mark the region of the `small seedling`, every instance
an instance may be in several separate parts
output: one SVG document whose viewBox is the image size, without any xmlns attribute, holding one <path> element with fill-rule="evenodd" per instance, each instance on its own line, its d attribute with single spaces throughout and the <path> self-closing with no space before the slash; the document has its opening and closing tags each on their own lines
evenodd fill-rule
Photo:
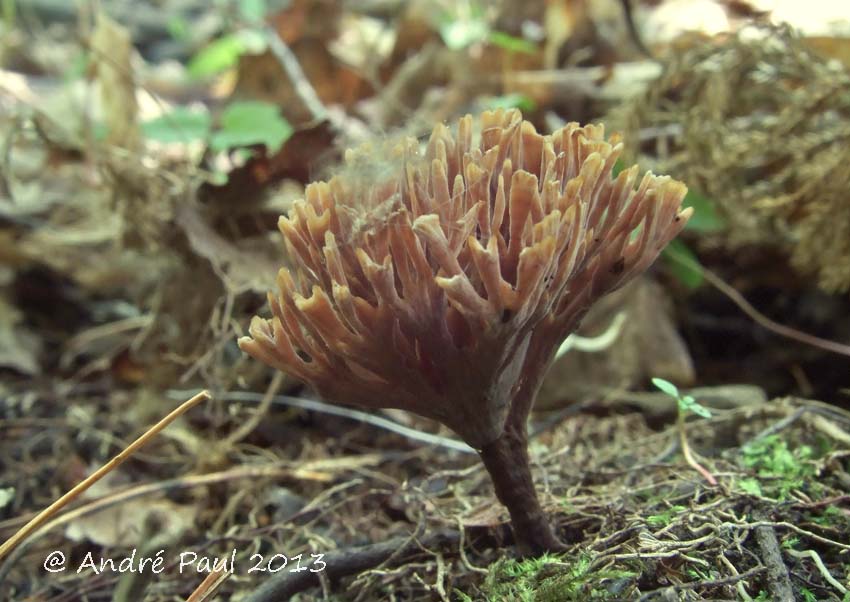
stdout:
<svg viewBox="0 0 850 602">
<path fill-rule="evenodd" d="M 711 414 L 709 410 L 700 404 L 691 395 L 682 395 L 673 383 L 659 378 L 653 378 L 652 383 L 660 390 L 677 401 L 677 427 L 682 451 L 687 463 L 700 473 L 712 485 L 717 485 L 717 481 L 709 471 L 697 462 L 692 453 L 686 437 L 685 416 L 689 411 L 703 418 L 710 418 Z"/>
<path fill-rule="evenodd" d="M 711 411 L 701 405 L 691 395 L 681 395 L 676 386 L 672 383 L 663 379 L 653 377 L 652 382 L 657 388 L 677 401 L 678 411 L 680 414 L 690 412 L 704 418 L 711 418 Z"/>
</svg>

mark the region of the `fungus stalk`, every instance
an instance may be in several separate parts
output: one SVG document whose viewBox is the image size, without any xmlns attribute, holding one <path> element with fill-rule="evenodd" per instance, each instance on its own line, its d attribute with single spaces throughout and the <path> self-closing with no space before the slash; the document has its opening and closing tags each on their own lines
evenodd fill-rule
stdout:
<svg viewBox="0 0 850 602">
<path fill-rule="evenodd" d="M 374 148 L 348 152 L 347 161 L 360 167 L 343 171 L 329 181 L 312 183 L 279 224 L 293 267 L 280 269 L 277 294 L 269 294 L 271 319 L 255 318 L 239 346 L 255 358 L 305 381 L 329 401 L 369 408 L 400 408 L 442 422 L 478 451 L 493 481 L 498 499 L 508 508 L 519 551 L 535 555 L 561 546 L 536 496 L 528 456 L 526 422 L 542 380 L 560 343 L 573 332 L 592 303 L 647 269 L 667 243 L 682 229 L 691 211 L 679 207 L 687 189 L 680 182 L 646 173 L 639 182 L 637 166 L 611 175 L 622 146 L 615 135 L 606 141 L 602 126 L 570 124 L 543 137 L 516 111 L 484 112 L 476 123 L 467 115 L 453 132 L 443 125 L 436 126 L 423 152 L 414 139 L 397 146 L 388 171 L 386 161 L 370 163 Z"/>
</svg>

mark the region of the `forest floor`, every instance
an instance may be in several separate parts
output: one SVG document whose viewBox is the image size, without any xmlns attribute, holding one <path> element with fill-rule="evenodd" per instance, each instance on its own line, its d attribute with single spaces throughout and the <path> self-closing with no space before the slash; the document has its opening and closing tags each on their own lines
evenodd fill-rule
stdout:
<svg viewBox="0 0 850 602">
<path fill-rule="evenodd" d="M 75 506 L 25 542 L 1 567 L 7 587 L 27 589 L 30 599 L 75 600 L 111 591 L 118 600 L 164 600 L 187 595 L 204 579 L 213 559 L 236 559 L 218 596 L 255 591 L 250 600 L 274 600 L 269 592 L 307 592 L 305 599 L 316 599 L 321 587 L 330 600 L 420 599 L 471 600 L 845 600 L 847 587 L 850 478 L 848 471 L 850 414 L 828 405 L 793 397 L 734 409 L 713 410 L 711 418 L 687 421 L 686 441 L 716 484 L 711 484 L 682 457 L 678 426 L 649 429 L 641 412 L 594 416 L 591 408 L 544 428 L 532 439 L 535 475 L 545 506 L 568 550 L 525 561 L 514 556 L 504 508 L 494 503 L 489 478 L 473 454 L 420 443 L 342 418 L 322 417 L 320 425 L 293 414 L 265 418 L 263 445 L 205 439 L 206 419 L 200 412 L 169 428 Z M 6 418 L 4 453 L 23 460 L 5 465 L 2 482 L 17 484 L 17 496 L 34 510 L 47 505 L 86 472 L 85 452 L 116 451 L 125 444 L 112 433 L 137 432 L 136 394 L 133 390 L 109 397 L 92 391 L 71 396 L 71 407 L 41 403 L 19 418 Z M 142 558 L 164 558 L 162 574 L 99 568 L 100 559 L 125 560 L 137 567 Z M 66 555 L 68 571 L 50 574 L 43 566 L 54 549 Z M 24 511 L 0 523 L 0 529 L 10 534 L 33 514 Z M 302 564 L 328 573 L 290 572 Z M 206 411 L 221 405 L 213 399 Z"/>
</svg>

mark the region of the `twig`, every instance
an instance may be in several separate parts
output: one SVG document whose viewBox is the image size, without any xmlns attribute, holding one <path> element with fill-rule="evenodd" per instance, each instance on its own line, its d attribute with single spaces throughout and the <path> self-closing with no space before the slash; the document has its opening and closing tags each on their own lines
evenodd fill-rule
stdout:
<svg viewBox="0 0 850 602">
<path fill-rule="evenodd" d="M 445 588 L 446 571 L 445 562 L 441 553 L 437 553 L 435 558 L 437 566 L 434 588 L 437 592 L 443 602 L 450 602 Z"/>
<path fill-rule="evenodd" d="M 736 583 L 736 589 L 740 598 L 745 602 L 752 602 L 752 598 L 746 590 L 745 583 L 743 580 Z M 739 572 L 732 562 L 726 557 L 724 553 L 720 553 L 718 557 L 725 566 L 732 572 L 734 576 L 740 576 Z"/>
<path fill-rule="evenodd" d="M 761 557 L 768 570 L 767 584 L 774 600 L 795 600 L 794 592 L 774 529 L 768 524 L 761 524 L 755 528 L 756 539 L 761 551 Z"/>
<path fill-rule="evenodd" d="M 683 267 L 701 275 L 713 286 L 737 305 L 743 312 L 757 323 L 768 330 L 780 336 L 850 358 L 850 345 L 845 344 L 815 336 L 776 322 L 760 312 L 745 299 L 738 291 L 709 269 L 695 263 L 690 259 L 668 247 L 667 251 L 669 256 Z"/>
<path fill-rule="evenodd" d="M 274 399 L 274 398 L 284 381 L 285 373 L 276 370 L 272 379 L 256 410 L 247 421 L 229 435 L 225 441 L 225 447 L 228 448 L 238 443 L 252 432 L 259 424 L 265 416 Z"/>
<path fill-rule="evenodd" d="M 185 402 L 162 419 L 96 471 L 38 514 L 8 540 L 0 546 L 0 560 L 8 554 L 37 529 L 63 508 L 101 479 L 124 462 L 136 451 L 177 418 L 202 401 L 210 399 L 210 394 L 206 391 L 201 391 Z"/>
<path fill-rule="evenodd" d="M 679 584 L 665 588 L 661 591 L 669 591 L 673 593 L 686 590 L 691 590 L 699 588 L 712 588 L 735 584 L 739 582 L 756 576 L 765 571 L 765 567 L 758 567 L 742 573 L 721 579 Z M 646 602 L 657 597 L 660 592 L 657 590 L 645 593 L 641 597 L 637 599 L 637 602 Z M 792 596 L 791 598 L 783 598 L 780 600 L 795 600 Z"/>
<path fill-rule="evenodd" d="M 460 539 L 459 533 L 452 529 L 435 532 L 419 540 L 406 537 L 395 538 L 384 542 L 349 549 L 327 554 L 321 559 L 325 566 L 322 573 L 331 581 L 367 570 L 382 564 L 391 557 L 395 557 L 395 563 L 399 564 L 422 552 L 422 547 L 429 548 L 448 549 L 456 546 Z M 273 575 L 259 588 L 245 599 L 245 602 L 280 602 L 311 587 L 320 585 L 319 572 L 301 571 L 303 572 L 280 572 Z"/>
<path fill-rule="evenodd" d="M 465 534 L 461 517 L 459 515 L 456 519 L 458 527 L 459 539 L 458 549 L 460 558 L 463 565 L 469 571 L 485 575 L 490 574 L 488 570 L 473 565 L 466 555 L 465 548 Z"/>
<path fill-rule="evenodd" d="M 269 49 L 286 73 L 290 80 L 296 93 L 310 113 L 313 119 L 318 122 L 328 118 L 328 112 L 319 98 L 317 93 L 302 69 L 296 57 L 289 47 L 283 42 L 278 34 L 274 29 L 267 27 L 265 31 Z"/>
<path fill-rule="evenodd" d="M 796 550 L 790 549 L 785 551 L 790 555 L 796 558 L 809 558 L 814 562 L 822 576 L 828 582 L 843 595 L 848 594 L 848 589 L 832 576 L 829 570 L 827 569 L 819 555 L 813 550 L 798 551 Z"/>
<path fill-rule="evenodd" d="M 841 494 L 839 495 L 831 496 L 820 500 L 807 503 L 800 503 L 794 504 L 795 507 L 809 509 L 825 508 L 832 506 L 838 506 L 842 503 L 846 502 L 850 502 L 850 494 Z"/>
<path fill-rule="evenodd" d="M 217 589 L 230 577 L 231 573 L 223 565 L 219 569 L 212 572 L 205 578 L 186 600 L 186 602 L 204 602 L 211 600 Z"/>
<path fill-rule="evenodd" d="M 793 412 L 767 427 L 761 431 L 741 446 L 743 448 L 753 444 L 755 442 L 778 433 L 792 424 L 796 421 L 807 411 L 807 407 L 799 407 Z"/>
<path fill-rule="evenodd" d="M 785 521 L 775 522 L 762 520 L 757 522 L 749 523 L 736 523 L 728 522 L 721 525 L 735 528 L 754 529 L 763 526 L 775 528 L 779 527 L 788 529 L 822 544 L 837 547 L 843 550 L 850 551 L 850 545 L 839 542 L 822 536 Z"/>
<path fill-rule="evenodd" d="M 362 422 L 403 436 L 418 441 L 470 454 L 477 453 L 471 447 L 456 439 L 424 432 L 410 428 L 388 419 L 358 410 L 332 405 L 315 400 L 284 395 L 274 395 L 273 403 L 342 417 Z M 263 397 L 253 392 L 234 391 L 222 394 L 219 398 L 229 401 L 243 401 L 256 402 Z M 173 390 L 168 392 L 168 396 L 182 396 L 187 392 Z"/>
<path fill-rule="evenodd" d="M 638 559 L 665 559 L 681 557 L 688 559 L 693 562 L 707 567 L 711 565 L 703 559 L 691 557 L 686 555 L 680 550 L 670 550 L 659 552 L 633 552 L 606 554 L 601 556 L 594 560 L 594 565 L 598 565 L 603 562 L 627 560 Z M 552 563 L 561 566 L 572 566 L 568 563 Z"/>
</svg>

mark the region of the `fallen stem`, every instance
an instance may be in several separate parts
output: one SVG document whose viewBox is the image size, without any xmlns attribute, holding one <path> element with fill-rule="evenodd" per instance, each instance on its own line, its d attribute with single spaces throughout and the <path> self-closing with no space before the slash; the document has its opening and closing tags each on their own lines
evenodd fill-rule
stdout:
<svg viewBox="0 0 850 602">
<path fill-rule="evenodd" d="M 392 420 L 370 413 L 350 408 L 338 406 L 317 400 L 286 395 L 274 395 L 272 399 L 273 403 L 341 417 L 365 423 L 400 435 L 413 440 L 465 453 L 472 454 L 477 453 L 469 445 L 454 438 L 438 435 L 407 427 Z M 262 396 L 257 393 L 246 391 L 231 391 L 216 396 L 224 401 L 243 401 L 254 402 L 261 401 Z M 183 390 L 170 390 L 167 395 L 181 397 L 191 392 Z"/>
<path fill-rule="evenodd" d="M 693 455 L 687 440 L 685 424 L 683 412 L 680 410 L 678 414 L 678 430 L 680 445 L 684 457 L 687 463 L 704 477 L 710 485 L 715 486 L 718 484 L 714 476 L 704 467 L 697 461 Z"/>
<path fill-rule="evenodd" d="M 427 549 L 434 548 L 445 550 L 457 546 L 460 540 L 460 533 L 452 529 L 448 529 L 435 532 L 420 539 L 408 537 L 395 538 L 384 542 L 348 549 L 326 554 L 314 563 L 321 566 L 321 570 L 312 569 L 309 571 L 276 573 L 254 592 L 246 598 L 244 602 L 280 602 L 311 587 L 320 586 L 320 574 L 331 581 L 377 567 L 393 557 L 395 564 L 401 564 Z"/>
<path fill-rule="evenodd" d="M 249 419 L 226 438 L 224 447 L 226 448 L 234 446 L 250 434 L 260 423 L 266 415 L 277 393 L 285 380 L 285 373 L 279 371 L 275 371 L 274 375 L 259 405 Z"/>
<path fill-rule="evenodd" d="M 186 600 L 186 602 L 205 602 L 212 599 L 216 592 L 230 576 L 232 574 L 223 566 L 208 574 L 206 578 L 199 585 Z"/>
<path fill-rule="evenodd" d="M 816 551 L 812 550 L 799 551 L 791 549 L 785 551 L 790 555 L 799 559 L 808 558 L 814 562 L 823 578 L 833 586 L 841 595 L 845 595 L 848 593 L 848 589 L 835 578 L 825 566 L 821 558 Z"/>
<path fill-rule="evenodd" d="M 782 553 L 773 527 L 766 524 L 761 524 L 754 529 L 757 542 L 761 552 L 761 559 L 768 571 L 767 586 L 774 600 L 795 600 L 794 590 L 788 570 L 782 557 Z M 761 511 L 756 514 L 763 515 Z"/>
<path fill-rule="evenodd" d="M 747 315 L 757 323 L 768 330 L 780 336 L 850 358 L 850 345 L 845 344 L 812 335 L 774 321 L 760 312 L 744 298 L 742 294 L 712 271 L 698 264 L 668 247 L 667 251 L 669 256 L 683 267 L 701 275 L 713 286 L 733 302 Z"/>
</svg>

